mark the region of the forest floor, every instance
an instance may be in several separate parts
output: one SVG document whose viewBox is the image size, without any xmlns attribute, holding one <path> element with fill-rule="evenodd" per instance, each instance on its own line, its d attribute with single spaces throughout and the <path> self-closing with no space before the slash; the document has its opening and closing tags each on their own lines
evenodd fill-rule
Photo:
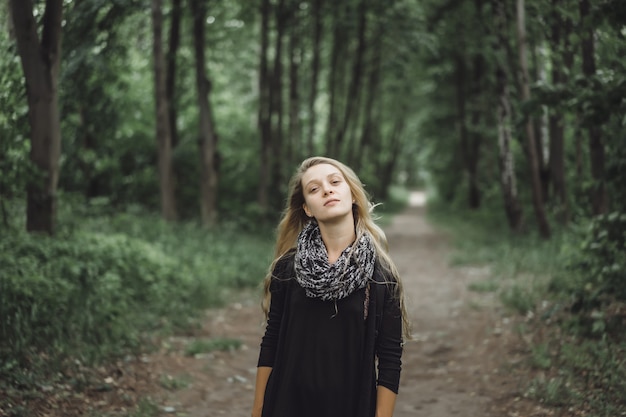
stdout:
<svg viewBox="0 0 626 417">
<path fill-rule="evenodd" d="M 450 266 L 451 245 L 445 234 L 432 226 L 426 219 L 423 194 L 413 194 L 410 207 L 396 216 L 386 228 L 391 253 L 400 271 L 404 284 L 408 312 L 412 321 L 413 337 L 405 346 L 401 384 L 396 407 L 395 417 L 535 417 L 559 415 L 557 411 L 545 408 L 523 396 L 529 379 L 524 363 L 528 350 L 525 340 L 515 330 L 516 323 L 524 319 L 509 316 L 493 293 L 480 293 L 467 290 L 470 283 L 489 279 L 488 267 Z M 247 290 L 230 295 L 225 308 L 207 310 L 203 327 L 188 337 L 173 337 L 163 341 L 159 350 L 98 370 L 104 389 L 94 389 L 41 405 L 42 416 L 123 416 L 165 415 L 196 417 L 222 416 L 245 417 L 250 416 L 259 343 L 263 332 L 259 290 Z M 216 339 L 221 340 L 235 339 L 241 342 L 240 348 L 189 356 L 189 345 L 200 339 Z"/>
</svg>

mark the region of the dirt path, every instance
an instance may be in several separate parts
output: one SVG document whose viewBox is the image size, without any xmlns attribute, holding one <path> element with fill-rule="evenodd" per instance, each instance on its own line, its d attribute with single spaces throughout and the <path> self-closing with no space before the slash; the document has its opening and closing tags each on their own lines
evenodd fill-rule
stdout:
<svg viewBox="0 0 626 417">
<path fill-rule="evenodd" d="M 511 411 L 510 403 L 519 403 L 517 381 L 503 369 L 519 360 L 512 353 L 511 343 L 515 340 L 504 317 L 492 295 L 468 292 L 468 283 L 487 279 L 488 270 L 478 268 L 453 268 L 448 265 L 450 246 L 443 234 L 432 227 L 425 219 L 422 196 L 415 193 L 413 206 L 397 216 L 386 229 L 393 257 L 404 280 L 408 309 L 413 325 L 414 340 L 406 343 L 401 384 L 395 417 L 421 416 L 428 417 L 527 416 L 544 414 L 521 414 Z M 146 391 L 137 387 L 140 381 L 145 381 L 153 403 L 158 404 L 164 414 L 194 417 L 220 416 L 245 417 L 250 415 L 258 347 L 263 330 L 257 292 L 237 294 L 234 302 L 224 309 L 208 311 L 205 327 L 199 336 L 209 338 L 219 337 L 240 339 L 244 345 L 239 350 L 186 357 L 182 352 L 191 339 L 170 339 L 163 349 L 144 358 L 143 362 L 149 364 L 140 375 L 132 375 L 127 369 L 123 378 L 129 385 L 134 379 L 136 394 Z"/>
</svg>

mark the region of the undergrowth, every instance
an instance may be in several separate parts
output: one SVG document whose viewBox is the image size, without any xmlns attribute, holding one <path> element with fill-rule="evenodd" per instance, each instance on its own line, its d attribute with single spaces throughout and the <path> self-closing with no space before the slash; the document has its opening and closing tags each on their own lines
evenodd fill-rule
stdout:
<svg viewBox="0 0 626 417">
<path fill-rule="evenodd" d="M 114 213 L 105 212 L 110 208 L 95 208 L 87 205 L 67 204 L 59 216 L 59 228 L 55 237 L 28 234 L 15 225 L 2 231 L 0 238 L 0 399 L 0 410 L 4 409 L 11 397 L 38 392 L 38 387 L 62 378 L 60 373 L 76 362 L 94 364 L 124 355 L 147 351 L 160 335 L 188 332 L 199 325 L 200 311 L 221 304 L 225 289 L 255 286 L 261 282 L 270 261 L 273 241 L 272 229 L 256 227 L 256 232 L 240 232 L 236 225 L 229 224 L 208 230 L 193 222 L 172 224 L 164 222 L 156 215 L 136 210 Z"/>
<path fill-rule="evenodd" d="M 429 217 L 451 237 L 455 249 L 450 261 L 454 265 L 488 266 L 492 274 L 487 281 L 470 284 L 470 291 L 497 292 L 504 306 L 519 317 L 526 340 L 532 340 L 527 352 L 526 371 L 528 378 L 525 395 L 547 406 L 563 410 L 577 409 L 586 416 L 601 417 L 626 415 L 626 338 L 623 331 L 626 326 L 626 305 L 619 297 L 619 292 L 606 292 L 606 288 L 620 288 L 616 274 L 621 273 L 623 283 L 624 269 L 616 271 L 615 261 L 608 262 L 609 268 L 603 268 L 601 258 L 586 257 L 586 247 L 598 252 L 624 253 L 597 242 L 607 235 L 600 233 L 588 237 L 586 225 L 575 225 L 565 230 L 556 230 L 550 240 L 542 240 L 533 232 L 511 234 L 503 219 L 493 215 L 493 211 L 460 211 L 435 203 L 429 210 Z M 593 224 L 603 221 L 601 217 Z"/>
</svg>

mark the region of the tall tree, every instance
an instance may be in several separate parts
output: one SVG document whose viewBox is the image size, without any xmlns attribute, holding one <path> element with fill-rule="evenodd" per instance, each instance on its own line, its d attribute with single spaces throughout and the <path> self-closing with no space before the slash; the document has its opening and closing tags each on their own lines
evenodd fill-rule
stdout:
<svg viewBox="0 0 626 417">
<path fill-rule="evenodd" d="M 505 60 L 507 39 L 506 35 L 507 21 L 504 6 L 499 0 L 493 0 L 492 4 L 494 16 L 496 38 L 494 48 L 496 55 L 496 87 L 498 99 L 497 111 L 500 178 L 501 187 L 504 201 L 504 206 L 509 226 L 514 231 L 521 229 L 522 211 L 519 200 L 512 145 L 511 124 L 511 106 L 509 88 L 509 77 L 507 73 Z"/>
<path fill-rule="evenodd" d="M 550 175 L 554 198 L 557 208 L 558 216 L 563 223 L 567 223 L 569 216 L 569 205 L 567 199 L 567 194 L 565 174 L 564 120 L 562 106 L 558 106 L 556 109 L 552 109 L 549 116 L 549 130 L 550 142 L 549 163 Z M 549 39 L 551 43 L 552 53 L 552 68 L 551 72 L 552 84 L 558 89 L 562 89 L 567 80 L 567 69 L 571 69 L 573 58 L 571 49 L 568 40 L 571 32 L 572 24 L 571 19 L 562 16 L 559 10 L 561 0 L 551 0 L 550 31 Z"/>
<path fill-rule="evenodd" d="M 302 150 L 306 149 L 306 144 L 302 139 L 302 129 L 300 119 L 301 102 L 300 85 L 300 65 L 302 58 L 300 13 L 299 12 L 299 0 L 292 0 L 289 5 L 290 20 L 289 29 L 289 43 L 288 47 L 289 61 L 289 121 L 286 147 L 288 152 L 285 159 L 287 162 L 287 166 L 292 166 L 296 158 L 301 159 Z"/>
<path fill-rule="evenodd" d="M 309 128 L 307 142 L 307 149 L 310 156 L 316 153 L 314 144 L 317 121 L 317 113 L 315 107 L 318 91 L 318 85 L 321 63 L 321 41 L 323 30 L 323 13 L 322 15 L 323 0 L 314 0 L 312 4 L 313 32 L 312 57 L 311 68 L 311 77 L 309 97 L 308 107 L 309 117 Z"/>
<path fill-rule="evenodd" d="M 212 108 L 209 98 L 212 84 L 206 74 L 205 61 L 205 32 L 206 10 L 205 2 L 201 0 L 190 0 L 190 6 L 193 16 L 193 32 L 196 68 L 196 84 L 199 113 L 199 145 L 201 165 L 201 218 L 204 226 L 213 226 L 217 223 L 218 213 L 217 203 L 218 199 L 218 154 L 217 150 L 218 136 L 216 131 Z"/>
<path fill-rule="evenodd" d="M 151 0 L 153 39 L 153 53 L 155 98 L 156 116 L 155 120 L 158 155 L 158 166 L 160 190 L 161 210 L 162 216 L 165 220 L 172 221 L 178 218 L 175 200 L 175 186 L 172 162 L 172 141 L 169 108 L 170 104 L 167 96 L 165 58 L 162 35 L 163 31 L 163 23 L 162 0 Z"/>
<path fill-rule="evenodd" d="M 525 127 L 526 135 L 526 153 L 528 158 L 531 180 L 533 203 L 536 218 L 540 234 L 544 238 L 549 238 L 551 234 L 544 207 L 541 180 L 539 174 L 539 166 L 535 133 L 532 115 L 526 115 Z M 525 102 L 530 102 L 530 97 L 529 75 L 527 57 L 527 49 L 525 13 L 525 7 L 524 0 L 517 0 L 517 30 L 520 72 L 521 99 Z"/>
<path fill-rule="evenodd" d="M 338 155 L 344 155 L 343 144 L 350 125 L 356 117 L 356 113 L 360 107 L 360 94 L 362 83 L 364 58 L 367 47 L 366 37 L 368 4 L 368 0 L 361 0 L 359 4 L 358 12 L 357 44 L 354 53 L 354 58 L 349 79 L 350 79 L 349 85 L 345 102 L 344 112 L 335 134 L 333 141 L 334 152 Z M 356 148 L 348 151 L 351 152 L 357 152 Z"/>
<path fill-rule="evenodd" d="M 601 214 L 606 212 L 608 208 L 607 203 L 607 198 L 604 175 L 605 155 L 601 126 L 593 125 L 588 128 L 589 140 L 589 148 L 591 167 L 591 172 L 594 182 L 591 194 L 592 212 L 596 215 Z M 594 35 L 594 30 L 591 24 L 590 5 L 590 0 L 580 0 L 579 5 L 582 37 L 581 41 L 582 59 L 582 67 L 583 75 L 588 79 L 591 84 L 596 71 Z"/>
<path fill-rule="evenodd" d="M 27 189 L 27 231 L 54 234 L 56 219 L 56 193 L 59 175 L 59 161 L 61 149 L 61 136 L 58 103 L 58 91 L 57 87 L 60 64 L 61 49 L 63 0 L 46 0 L 42 23 L 41 38 L 39 37 L 37 23 L 33 15 L 33 0 L 10 0 L 10 6 L 17 45 L 25 78 L 31 140 L 30 159 L 40 171 L 41 177 L 29 182 Z"/>
<path fill-rule="evenodd" d="M 178 144 L 177 113 L 175 104 L 177 56 L 180 40 L 180 27 L 182 11 L 181 4 L 183 0 L 172 0 L 172 7 L 170 21 L 169 42 L 167 54 L 166 89 L 167 99 L 169 103 L 169 117 L 171 129 L 171 138 L 172 148 L 176 148 Z"/>
<path fill-rule="evenodd" d="M 260 39 L 259 76 L 259 90 L 258 123 L 261 136 L 259 166 L 259 179 L 257 199 L 259 206 L 264 213 L 269 209 L 269 186 L 271 173 L 272 134 L 271 123 L 272 107 L 269 61 L 269 42 L 271 5 L 270 0 L 261 0 L 260 7 L 261 20 Z"/>
</svg>

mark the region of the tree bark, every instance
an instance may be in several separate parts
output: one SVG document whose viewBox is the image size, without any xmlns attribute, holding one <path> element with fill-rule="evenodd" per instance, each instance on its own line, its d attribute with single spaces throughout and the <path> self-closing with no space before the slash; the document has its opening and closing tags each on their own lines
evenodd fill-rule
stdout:
<svg viewBox="0 0 626 417">
<path fill-rule="evenodd" d="M 180 24 L 182 12 L 181 4 L 182 0 L 172 0 L 172 5 L 170 25 L 169 45 L 167 55 L 166 90 L 167 97 L 169 104 L 169 117 L 171 129 L 172 142 L 172 148 L 176 148 L 178 144 L 177 113 L 175 104 L 177 55 L 180 42 Z"/>
<path fill-rule="evenodd" d="M 333 142 L 335 150 L 335 154 L 340 158 L 344 153 L 343 145 L 349 127 L 356 115 L 357 110 L 360 108 L 360 93 L 363 75 L 363 63 L 365 52 L 367 48 L 366 38 L 367 22 L 367 0 L 361 0 L 359 4 L 359 17 L 357 35 L 358 42 L 356 47 L 355 56 L 353 63 L 350 77 L 350 81 L 345 102 L 344 113 L 335 135 Z M 358 152 L 358 149 L 351 149 L 350 152 Z"/>
<path fill-rule="evenodd" d="M 562 110 L 553 108 L 549 117 L 550 154 L 548 162 L 554 198 L 557 209 L 557 216 L 561 223 L 566 224 L 569 220 L 569 205 L 567 199 L 567 191 L 565 175 L 564 120 Z M 565 41 L 569 37 L 571 25 L 567 25 L 558 10 L 561 0 L 552 0 L 552 10 L 551 15 L 550 40 L 552 44 L 552 84 L 559 89 L 566 81 L 566 75 L 561 67 L 568 64 L 565 58 L 567 46 Z"/>
<path fill-rule="evenodd" d="M 353 146 L 361 149 L 360 155 L 352 155 L 352 159 L 348 161 L 358 173 L 362 166 L 369 161 L 374 138 L 380 137 L 380 124 L 379 115 L 375 111 L 376 105 L 380 103 L 381 97 L 381 70 L 383 58 L 383 45 L 384 31 L 386 23 L 384 19 L 379 18 L 372 39 L 370 39 L 370 45 L 369 52 L 370 58 L 366 86 L 365 100 L 363 113 L 360 143 L 356 142 Z M 379 0 L 376 4 L 375 14 L 379 16 L 383 15 L 386 4 Z"/>
<path fill-rule="evenodd" d="M 174 221 L 178 217 L 176 208 L 172 159 L 171 130 L 169 115 L 169 104 L 166 93 L 165 64 L 165 56 L 163 50 L 162 34 L 163 30 L 162 0 L 152 0 L 153 43 L 154 76 L 156 113 L 156 136 L 158 147 L 158 165 L 162 216 L 165 220 Z"/>
<path fill-rule="evenodd" d="M 309 113 L 309 127 L 307 143 L 307 148 L 309 156 L 315 155 L 315 136 L 317 120 L 317 113 L 315 108 L 315 104 L 317 100 L 318 84 L 321 62 L 321 38 L 323 30 L 323 18 L 322 14 L 323 0 L 314 0 L 312 5 L 313 13 L 313 38 L 310 88 L 308 109 Z"/>
<path fill-rule="evenodd" d="M 549 238 L 551 234 L 545 211 L 542 195 L 542 188 L 539 173 L 539 167 L 534 127 L 532 118 L 529 114 L 526 118 L 525 128 L 526 132 L 526 152 L 528 157 L 531 179 L 533 205 L 540 235 L 544 238 Z M 524 0 L 517 0 L 517 26 L 518 44 L 520 68 L 520 77 L 521 97 L 522 101 L 528 102 L 530 98 L 529 76 L 526 49 L 525 12 Z"/>
<path fill-rule="evenodd" d="M 483 80 L 485 68 L 485 59 L 481 52 L 477 52 L 474 58 L 472 89 L 473 104 L 471 110 L 470 123 L 472 128 L 468 138 L 468 147 L 466 156 L 467 160 L 468 182 L 468 204 L 471 209 L 478 209 L 481 204 L 481 193 L 479 185 L 478 176 L 481 146 L 482 142 L 481 123 L 482 114 L 484 110 L 481 100 L 483 88 Z M 482 6 L 478 5 L 477 7 L 479 11 Z"/>
<path fill-rule="evenodd" d="M 300 21 L 299 16 L 299 1 L 292 1 L 290 5 L 289 64 L 289 115 L 287 153 L 286 159 L 288 167 L 295 165 L 295 159 L 303 159 L 302 151 L 307 148 L 302 136 L 302 128 L 300 120 L 301 99 L 300 98 L 300 63 L 302 58 L 301 47 Z"/>
<path fill-rule="evenodd" d="M 206 76 L 205 59 L 205 30 L 206 10 L 204 0 L 190 0 L 190 6 L 193 16 L 193 30 L 197 97 L 199 113 L 199 147 L 201 167 L 200 189 L 201 203 L 201 220 L 204 227 L 211 227 L 217 225 L 218 215 L 218 164 L 219 160 L 217 151 L 218 139 L 211 104 L 209 98 L 212 86 L 210 79 Z"/>
<path fill-rule="evenodd" d="M 271 163 L 272 183 L 278 186 L 270 188 L 271 193 L 270 196 L 272 201 L 278 204 L 281 200 L 283 187 L 288 183 L 284 177 L 283 164 L 285 152 L 284 145 L 284 116 L 283 93 L 283 46 L 288 23 L 288 13 L 286 5 L 286 0 L 279 0 L 275 10 L 276 32 L 274 51 L 274 57 L 271 75 L 271 90 L 270 99 L 272 103 L 270 108 L 271 112 L 270 118 L 271 122 L 271 134 L 272 138 L 271 143 Z M 280 208 L 277 204 L 276 208 Z"/>
<path fill-rule="evenodd" d="M 340 97 L 345 76 L 344 71 L 347 61 L 347 51 L 346 46 L 348 42 L 347 30 L 344 25 L 347 3 L 333 2 L 333 25 L 332 46 L 330 62 L 328 86 L 329 102 L 328 120 L 326 134 L 326 153 L 328 156 L 338 158 L 339 148 L 335 140 L 337 136 L 337 130 L 339 129 Z"/>
<path fill-rule="evenodd" d="M 504 6 L 499 0 L 493 0 L 492 5 L 494 13 L 494 19 L 496 26 L 496 42 L 494 46 L 496 53 L 501 58 L 496 60 L 496 83 L 498 99 L 497 111 L 500 179 L 505 211 L 510 229 L 517 233 L 520 229 L 522 222 L 522 212 L 518 197 L 517 182 L 515 171 L 514 159 L 511 147 L 512 140 L 511 133 L 511 111 L 508 76 L 502 59 L 506 54 L 506 45 L 507 40 L 505 32 L 507 25 L 507 21 Z"/>
<path fill-rule="evenodd" d="M 589 148 L 591 167 L 591 172 L 594 183 L 591 193 L 592 212 L 595 215 L 606 213 L 608 206 L 604 175 L 605 153 L 602 135 L 602 131 L 600 126 L 592 126 L 588 128 L 589 140 Z M 590 0 L 580 0 L 579 5 L 581 25 L 582 25 L 582 39 L 581 43 L 582 55 L 582 65 L 583 75 L 591 80 L 595 76 L 596 70 L 595 58 L 594 31 L 589 22 L 590 16 Z"/>
<path fill-rule="evenodd" d="M 261 7 L 260 9 L 261 15 L 260 48 L 259 67 L 259 102 L 258 123 L 261 137 L 260 150 L 259 180 L 257 200 L 261 211 L 265 213 L 269 210 L 269 183 L 271 175 L 271 154 L 272 150 L 271 125 L 271 109 L 272 103 L 271 99 L 268 48 L 269 49 L 270 0 L 261 0 Z"/>
<path fill-rule="evenodd" d="M 41 40 L 38 35 L 37 23 L 33 15 L 33 0 L 10 0 L 10 7 L 18 49 L 25 78 L 31 141 L 30 158 L 35 167 L 40 170 L 41 176 L 35 180 L 30 181 L 27 187 L 27 218 L 26 227 L 28 231 L 53 234 L 55 230 L 57 201 L 56 196 L 59 174 L 59 161 L 61 149 L 61 136 L 58 103 L 58 94 L 57 85 L 60 66 L 63 0 L 46 0 L 42 23 Z"/>
</svg>

